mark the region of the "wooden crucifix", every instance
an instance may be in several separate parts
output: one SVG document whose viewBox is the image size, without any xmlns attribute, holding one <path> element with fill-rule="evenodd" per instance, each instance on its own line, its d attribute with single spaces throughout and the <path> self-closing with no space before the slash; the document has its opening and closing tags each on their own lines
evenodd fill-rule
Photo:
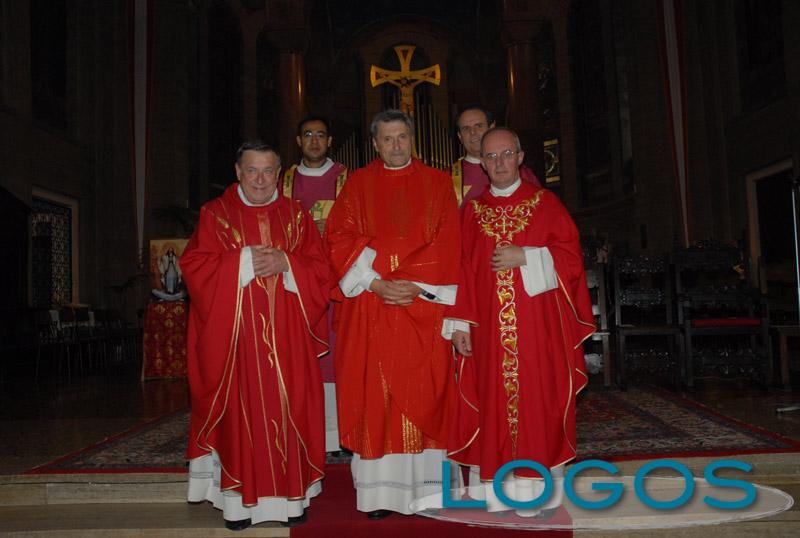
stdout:
<svg viewBox="0 0 800 538">
<path fill-rule="evenodd" d="M 400 45 L 393 47 L 400 62 L 400 71 L 391 71 L 372 64 L 370 74 L 370 81 L 373 88 L 385 83 L 391 84 L 400 88 L 401 98 L 401 110 L 413 118 L 415 109 L 413 94 L 414 88 L 421 83 L 428 82 L 438 86 L 441 81 L 440 68 L 439 63 L 423 69 L 412 71 L 410 67 L 413 54 L 416 47 L 412 45 Z"/>
</svg>

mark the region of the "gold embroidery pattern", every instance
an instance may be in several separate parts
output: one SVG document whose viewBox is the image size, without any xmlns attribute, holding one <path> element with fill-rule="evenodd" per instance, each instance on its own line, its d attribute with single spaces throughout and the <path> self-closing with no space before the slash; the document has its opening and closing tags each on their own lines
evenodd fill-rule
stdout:
<svg viewBox="0 0 800 538">
<path fill-rule="evenodd" d="M 218 215 L 212 213 L 214 217 L 221 229 L 216 229 L 216 234 L 219 240 L 225 245 L 231 248 L 240 248 L 242 245 L 242 240 L 241 235 L 238 230 L 231 226 L 227 220 Z M 226 209 L 224 203 L 222 208 Z"/>
<path fill-rule="evenodd" d="M 405 414 L 401 414 L 402 439 L 403 443 L 403 453 L 417 453 L 423 451 L 423 435 L 420 429 L 415 426 L 406 416 Z"/>
<path fill-rule="evenodd" d="M 506 206 L 490 207 L 475 200 L 471 201 L 482 232 L 489 237 L 494 238 L 498 244 L 502 241 L 510 242 L 514 236 L 528 225 L 532 212 L 539 203 L 542 191 L 538 191 L 533 198 L 526 200 L 515 206 Z"/>
<path fill-rule="evenodd" d="M 463 177 L 462 164 L 463 158 L 459 158 L 453 165 L 451 171 L 451 175 L 458 206 L 461 207 L 464 195 L 463 188 Z"/>
<path fill-rule="evenodd" d="M 293 165 L 285 172 L 283 180 L 283 195 L 286 197 L 292 199 L 293 195 L 294 175 L 298 165 Z"/>
<path fill-rule="evenodd" d="M 348 169 L 345 167 L 337 177 L 335 190 L 337 198 L 342 189 L 347 179 L 348 173 Z"/>
<path fill-rule="evenodd" d="M 218 216 L 216 216 L 216 219 L 219 224 L 225 229 L 229 229 L 230 228 L 230 224 L 224 219 Z"/>
<path fill-rule="evenodd" d="M 518 398 L 519 394 L 517 332 L 513 270 L 497 271 L 496 278 L 496 291 L 500 306 L 498 315 L 500 344 L 503 350 L 502 371 L 503 386 L 507 397 L 506 409 L 512 457 L 516 458 L 518 431 Z M 497 246 L 505 246 L 510 244 L 514 236 L 528 226 L 532 212 L 539 203 L 540 193 L 537 193 L 534 197 L 515 206 L 510 205 L 495 207 L 490 207 L 475 200 L 471 201 L 481 232 L 488 237 L 494 239 Z"/>
</svg>

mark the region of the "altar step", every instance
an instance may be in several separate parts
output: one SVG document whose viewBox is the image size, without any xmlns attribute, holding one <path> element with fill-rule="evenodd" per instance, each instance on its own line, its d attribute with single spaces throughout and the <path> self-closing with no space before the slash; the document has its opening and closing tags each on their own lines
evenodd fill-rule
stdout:
<svg viewBox="0 0 800 538">
<path fill-rule="evenodd" d="M 68 504 L 44 506 L 0 506 L 0 536 L 11 538 L 138 538 L 265 537 L 290 537 L 290 530 L 275 523 L 263 523 L 235 533 L 224 528 L 220 513 L 206 504 L 194 505 L 175 503 Z M 619 531 L 574 531 L 574 535 L 589 538 L 708 538 L 712 537 L 741 538 L 793 537 L 800 536 L 800 511 L 793 509 L 767 519 L 718 525 L 682 528 Z M 496 536 L 496 529 L 485 529 L 487 538 Z M 322 533 L 317 538 L 328 538 Z M 525 531 L 516 531 L 521 537 Z"/>
<path fill-rule="evenodd" d="M 212 508 L 209 504 L 190 505 L 184 501 L 179 503 L 167 502 L 143 503 L 141 498 L 139 503 L 95 504 L 75 504 L 12 506 L 0 506 L 0 536 L 12 538 L 104 538 L 108 537 L 121 538 L 137 537 L 152 538 L 249 537 L 289 537 L 289 529 L 274 523 L 263 523 L 235 533 L 224 528 L 221 512 Z"/>
<path fill-rule="evenodd" d="M 0 506 L 19 505 L 95 504 L 141 503 L 185 503 L 188 475 L 184 473 L 116 473 L 94 474 L 49 474 L 0 476 Z M 753 464 L 753 470 L 747 479 L 752 482 L 768 485 L 800 482 L 800 456 L 796 453 L 778 453 L 774 454 L 740 455 L 730 457 Z M 725 458 L 717 457 L 697 457 L 693 458 L 674 458 L 687 466 L 695 476 L 703 477 L 703 470 L 709 463 Z M 614 462 L 622 476 L 633 476 L 642 465 L 642 461 Z M 604 471 L 586 470 L 582 476 L 608 476 Z"/>
<path fill-rule="evenodd" d="M 225 536 L 289 536 L 289 529 L 274 523 L 264 523 L 235 534 L 225 529 L 220 511 L 214 509 L 209 503 L 189 504 L 185 501 L 187 474 L 142 473 L 138 474 L 81 474 L 0 476 L 0 536 L 19 537 L 144 537 L 190 538 Z M 767 519 L 708 527 L 638 531 L 577 531 L 573 534 L 592 538 L 663 537 L 708 538 L 712 536 L 751 538 L 755 536 L 800 536 L 800 508 L 797 504 L 792 509 Z M 753 482 L 776 487 L 800 501 L 800 467 L 797 454 L 763 454 L 756 456 L 736 455 L 735 459 L 751 462 L 755 468 L 748 479 Z M 680 458 L 696 476 L 702 476 L 702 470 L 707 464 L 720 458 Z M 643 462 L 616 462 L 621 475 L 634 475 Z M 313 504 L 308 517 L 313 517 Z"/>
</svg>

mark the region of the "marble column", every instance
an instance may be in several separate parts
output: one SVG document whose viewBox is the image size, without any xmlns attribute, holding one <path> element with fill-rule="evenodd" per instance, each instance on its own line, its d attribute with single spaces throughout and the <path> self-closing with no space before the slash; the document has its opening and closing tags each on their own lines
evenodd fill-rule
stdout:
<svg viewBox="0 0 800 538">
<path fill-rule="evenodd" d="M 276 54 L 278 105 L 278 125 L 274 127 L 278 130 L 279 145 L 283 158 L 284 168 L 300 161 L 300 151 L 295 141 L 297 123 L 308 113 L 306 99 L 306 77 L 305 54 L 308 49 L 310 31 L 310 3 L 306 0 L 266 0 L 265 5 L 265 35 Z"/>
<path fill-rule="evenodd" d="M 292 163 L 298 162 L 300 158 L 300 151 L 295 141 L 297 123 L 307 114 L 306 95 L 306 79 L 305 60 L 303 52 L 292 50 L 280 50 L 278 54 L 278 86 L 280 107 L 278 116 L 279 120 L 280 146 L 286 168 Z"/>
<path fill-rule="evenodd" d="M 507 76 L 508 96 L 507 123 L 509 127 L 517 132 L 526 155 L 525 163 L 532 168 L 540 179 L 545 182 L 542 122 L 539 107 L 538 80 L 537 41 L 545 24 L 544 20 L 526 20 L 517 18 L 507 12 L 504 17 L 502 29 L 502 40 L 507 52 Z"/>
</svg>

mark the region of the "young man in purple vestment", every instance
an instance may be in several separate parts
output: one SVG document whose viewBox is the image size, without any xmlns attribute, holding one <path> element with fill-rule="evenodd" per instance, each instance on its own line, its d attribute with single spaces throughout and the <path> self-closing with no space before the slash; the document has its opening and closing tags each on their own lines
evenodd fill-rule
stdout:
<svg viewBox="0 0 800 538">
<path fill-rule="evenodd" d="M 297 128 L 296 141 L 301 150 L 302 156 L 300 163 L 291 166 L 283 176 L 283 195 L 298 201 L 311 215 L 321 232 L 324 228 L 329 212 L 347 177 L 348 171 L 345 165 L 333 161 L 327 154 L 332 142 L 329 122 L 325 117 L 310 115 L 300 121 Z M 337 420 L 333 361 L 335 335 L 331 326 L 333 308 L 329 313 L 330 345 L 331 352 L 321 359 L 320 364 L 325 392 L 326 440 L 326 452 L 336 452 L 340 450 Z"/>
<path fill-rule="evenodd" d="M 469 105 L 461 111 L 456 121 L 457 135 L 465 151 L 465 155 L 454 162 L 450 170 L 456 197 L 460 207 L 464 206 L 467 201 L 478 197 L 489 187 L 489 176 L 481 165 L 481 140 L 485 132 L 496 126 L 491 112 L 479 105 Z M 523 164 L 519 169 L 521 179 L 537 186 L 541 186 L 540 182 L 532 170 Z"/>
</svg>

